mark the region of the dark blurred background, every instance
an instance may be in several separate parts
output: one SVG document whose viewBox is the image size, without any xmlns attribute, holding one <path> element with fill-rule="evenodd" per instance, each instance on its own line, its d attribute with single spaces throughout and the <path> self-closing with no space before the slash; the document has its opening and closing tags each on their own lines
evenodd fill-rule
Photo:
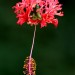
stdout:
<svg viewBox="0 0 75 75">
<path fill-rule="evenodd" d="M 63 5 L 64 17 L 58 17 L 59 21 L 59 24 L 57 28 L 55 28 L 52 24 L 45 27 L 41 29 L 40 26 L 37 26 L 37 29 L 35 43 L 33 54 L 33 58 L 36 60 L 37 66 L 36 75 L 75 75 L 75 1 L 73 0 L 60 0 L 60 4 L 61 2 Z M 16 24 L 17 20 L 13 10 L 12 7 L 13 6 L 19 1 L 22 1 L 20 0 L 0 0 L 0 75 L 25 75 L 21 72 L 23 72 L 23 67 L 24 61 L 27 56 L 29 56 L 32 41 L 34 26 L 30 27 L 32 26 L 25 24 L 22 26 L 20 26 Z"/>
</svg>

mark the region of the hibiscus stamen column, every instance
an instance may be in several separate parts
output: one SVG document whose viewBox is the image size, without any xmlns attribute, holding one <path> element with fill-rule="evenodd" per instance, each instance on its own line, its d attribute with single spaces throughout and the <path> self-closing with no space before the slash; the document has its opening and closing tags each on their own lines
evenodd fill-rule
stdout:
<svg viewBox="0 0 75 75">
<path fill-rule="evenodd" d="M 35 24 L 34 34 L 32 44 L 30 52 L 29 61 L 29 71 L 30 75 L 31 75 L 31 65 L 32 53 L 34 45 L 35 36 L 36 30 L 36 26 Z"/>
<path fill-rule="evenodd" d="M 32 53 L 34 45 L 35 36 L 36 30 L 36 24 L 35 26 L 34 33 L 32 45 L 31 47 L 30 58 L 32 57 Z"/>
<path fill-rule="evenodd" d="M 32 44 L 29 57 L 26 58 L 24 62 L 25 62 L 23 68 L 26 70 L 22 72 L 25 74 L 28 75 L 35 75 L 36 65 L 35 61 L 32 57 L 32 55 L 34 44 L 36 31 L 36 25 L 35 25 L 33 38 Z"/>
</svg>

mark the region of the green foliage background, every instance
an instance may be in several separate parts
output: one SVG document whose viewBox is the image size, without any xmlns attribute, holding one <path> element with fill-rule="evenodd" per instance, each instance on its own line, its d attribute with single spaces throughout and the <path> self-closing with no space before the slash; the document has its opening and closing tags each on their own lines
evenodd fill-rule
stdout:
<svg viewBox="0 0 75 75">
<path fill-rule="evenodd" d="M 37 66 L 36 75 L 75 75 L 75 17 L 74 0 L 73 2 L 68 1 L 68 2 L 62 0 L 60 1 L 64 3 L 63 8 L 64 13 L 64 17 L 58 17 L 59 21 L 59 23 L 58 28 L 56 28 L 51 24 L 48 25 L 48 26 L 41 29 L 40 26 L 37 26 L 37 29 L 35 43 L 33 54 L 33 58 L 36 60 Z M 24 61 L 27 56 L 29 56 L 29 54 L 31 46 L 33 34 L 34 28 L 34 26 L 30 27 L 32 26 L 25 24 L 22 26 L 17 25 L 16 22 L 17 21 L 16 16 L 13 11 L 12 8 L 12 6 L 14 6 L 18 0 L 0 0 L 0 75 L 23 75 L 23 67 Z"/>
</svg>

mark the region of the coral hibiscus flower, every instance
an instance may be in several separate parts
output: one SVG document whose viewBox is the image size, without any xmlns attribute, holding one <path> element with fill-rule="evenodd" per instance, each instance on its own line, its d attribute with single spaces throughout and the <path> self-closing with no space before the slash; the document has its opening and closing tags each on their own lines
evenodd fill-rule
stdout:
<svg viewBox="0 0 75 75">
<path fill-rule="evenodd" d="M 63 5 L 59 4 L 59 1 L 57 0 L 22 0 L 22 2 L 18 2 L 13 8 L 16 10 L 14 12 L 16 13 L 16 17 L 18 18 L 17 24 L 20 24 L 21 25 L 26 22 L 31 25 L 36 25 L 40 24 L 41 26 L 42 27 L 47 26 L 47 23 L 51 23 L 55 25 L 56 27 L 58 24 L 58 19 L 54 17 L 56 16 L 54 15 L 63 16 L 63 12 L 61 12 L 62 7 L 61 6 Z"/>
</svg>

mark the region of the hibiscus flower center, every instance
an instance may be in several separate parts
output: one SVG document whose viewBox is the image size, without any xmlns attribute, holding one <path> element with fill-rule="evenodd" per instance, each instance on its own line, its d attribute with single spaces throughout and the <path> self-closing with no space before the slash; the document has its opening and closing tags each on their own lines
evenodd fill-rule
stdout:
<svg viewBox="0 0 75 75">
<path fill-rule="evenodd" d="M 38 5 L 36 5 L 33 9 L 33 11 L 31 11 L 30 15 L 33 20 L 41 20 L 42 18 L 40 12 L 36 10 L 39 10 L 40 6 Z"/>
</svg>

